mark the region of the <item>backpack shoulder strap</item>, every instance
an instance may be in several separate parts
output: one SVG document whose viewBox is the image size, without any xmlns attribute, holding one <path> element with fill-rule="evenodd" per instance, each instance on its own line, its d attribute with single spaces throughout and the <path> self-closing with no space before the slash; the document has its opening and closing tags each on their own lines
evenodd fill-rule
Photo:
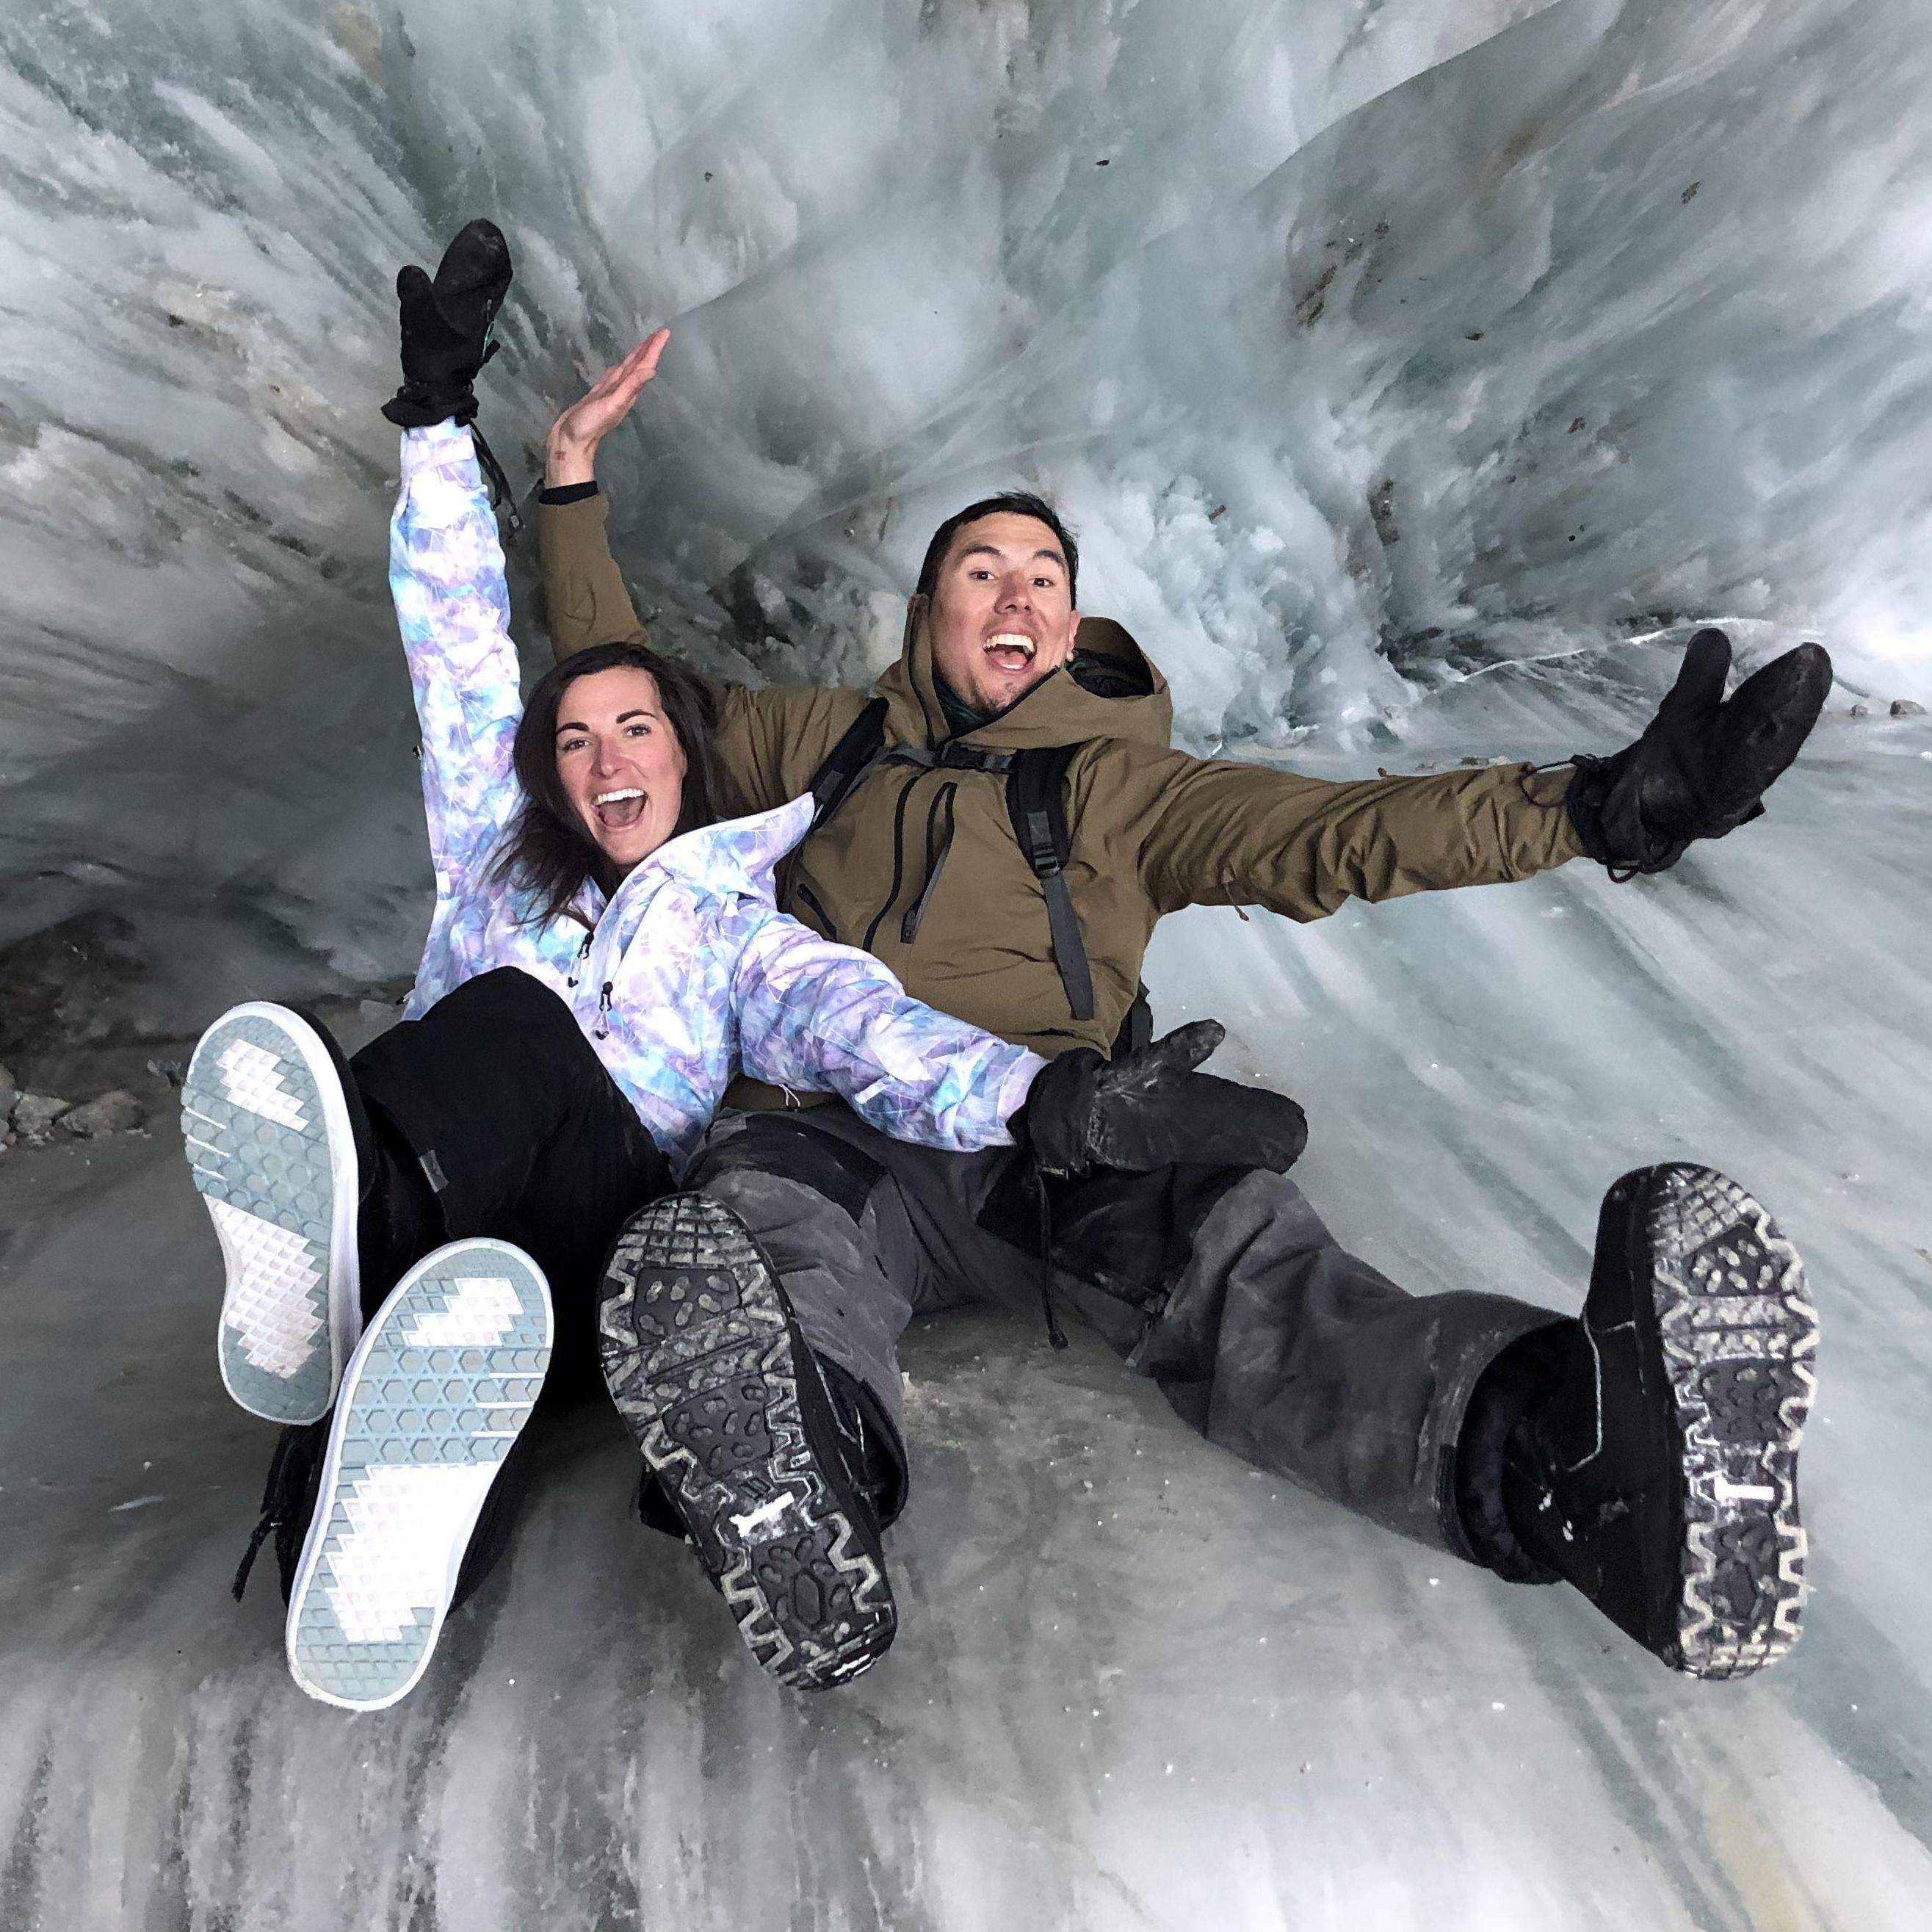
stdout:
<svg viewBox="0 0 1932 1932">
<path fill-rule="evenodd" d="M 1117 1060 L 1147 1048 L 1153 1039 L 1153 1019 L 1149 994 L 1144 982 L 1137 986 L 1136 998 L 1130 1007 L 1113 1045 L 1110 1058 Z"/>
<path fill-rule="evenodd" d="M 814 774 L 810 787 L 815 803 L 812 830 L 816 830 L 838 808 L 875 760 L 884 746 L 887 700 L 880 696 L 871 700 L 838 740 Z"/>
<path fill-rule="evenodd" d="M 1081 928 L 1064 874 L 1072 848 L 1065 808 L 1065 781 L 1070 763 L 1082 746 L 1077 743 L 1028 749 L 1016 753 L 1007 771 L 1006 800 L 1015 836 L 1045 894 L 1055 962 L 1074 1018 L 1090 1019 L 1094 1012 L 1092 982 Z"/>
</svg>

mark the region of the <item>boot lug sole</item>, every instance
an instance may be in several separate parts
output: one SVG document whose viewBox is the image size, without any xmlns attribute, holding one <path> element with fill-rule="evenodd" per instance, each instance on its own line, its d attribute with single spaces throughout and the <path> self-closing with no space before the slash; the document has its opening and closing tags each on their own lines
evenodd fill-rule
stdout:
<svg viewBox="0 0 1932 1932">
<path fill-rule="evenodd" d="M 1747 1676 L 1784 1657 L 1798 1642 L 1806 1596 L 1807 1542 L 1797 1496 L 1797 1454 L 1814 1394 L 1818 1325 L 1798 1254 L 1754 1196 L 1715 1171 L 1683 1165 L 1665 1170 L 1648 1210 L 1653 1300 L 1685 1481 L 1674 1636 L 1664 1646 L 1665 1660 L 1696 1676 L 1721 1678 Z"/>
<path fill-rule="evenodd" d="M 896 1614 L 884 1564 L 871 1552 L 808 1443 L 800 1404 L 799 1352 L 803 1348 L 770 1263 L 730 1209 L 701 1195 L 682 1195 L 648 1208 L 620 1234 L 606 1271 L 600 1310 L 600 1342 L 606 1382 L 649 1466 L 676 1506 L 704 1567 L 758 1664 L 781 1682 L 798 1690 L 825 1688 L 861 1675 L 884 1654 L 896 1634 Z"/>
</svg>

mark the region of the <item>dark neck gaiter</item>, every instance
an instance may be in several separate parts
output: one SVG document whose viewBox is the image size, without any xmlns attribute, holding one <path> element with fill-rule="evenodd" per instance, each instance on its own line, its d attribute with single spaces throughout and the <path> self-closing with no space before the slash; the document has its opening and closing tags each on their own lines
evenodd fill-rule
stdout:
<svg viewBox="0 0 1932 1932">
<path fill-rule="evenodd" d="M 942 708 L 949 738 L 960 736 L 988 722 L 992 714 L 979 711 L 962 700 L 944 680 L 935 674 L 934 681 L 936 693 Z"/>
</svg>

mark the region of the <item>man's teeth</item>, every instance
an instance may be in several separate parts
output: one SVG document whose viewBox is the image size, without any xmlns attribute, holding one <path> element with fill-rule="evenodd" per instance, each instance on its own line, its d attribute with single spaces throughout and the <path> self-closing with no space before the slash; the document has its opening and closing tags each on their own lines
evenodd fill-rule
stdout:
<svg viewBox="0 0 1932 1932">
<path fill-rule="evenodd" d="M 1019 634 L 1000 634 L 988 640 L 983 648 L 988 652 L 1001 648 L 1021 650 L 1030 659 L 1036 653 L 1036 645 L 1031 638 Z"/>
<path fill-rule="evenodd" d="M 596 795 L 592 802 L 599 806 L 616 802 L 634 799 L 642 799 L 644 794 L 640 788 L 628 788 Z"/>
</svg>

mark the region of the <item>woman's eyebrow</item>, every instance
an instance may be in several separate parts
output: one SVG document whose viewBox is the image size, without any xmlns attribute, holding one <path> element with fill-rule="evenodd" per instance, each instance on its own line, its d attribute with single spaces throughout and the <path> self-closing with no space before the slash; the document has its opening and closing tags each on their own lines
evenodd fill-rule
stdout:
<svg viewBox="0 0 1932 1932">
<path fill-rule="evenodd" d="M 662 722 L 660 714 L 646 707 L 636 707 L 618 715 L 614 722 L 620 724 L 634 718 L 643 717 Z M 580 721 L 560 721 L 554 728 L 556 733 L 560 734 L 569 730 L 587 731 L 590 728 Z"/>
</svg>

